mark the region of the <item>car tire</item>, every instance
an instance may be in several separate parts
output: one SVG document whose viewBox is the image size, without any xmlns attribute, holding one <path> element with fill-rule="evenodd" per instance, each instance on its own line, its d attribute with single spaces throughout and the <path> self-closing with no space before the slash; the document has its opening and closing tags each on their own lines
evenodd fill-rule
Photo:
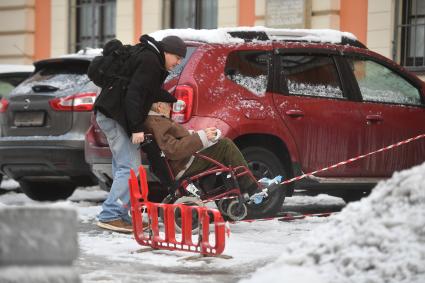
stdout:
<svg viewBox="0 0 425 283">
<path fill-rule="evenodd" d="M 3 177 L 2 173 L 1 175 L 0 173 L 0 185 L 1 185 Z"/>
<path fill-rule="evenodd" d="M 20 186 L 25 195 L 26 195 L 33 200 L 40 201 L 53 201 L 62 200 L 66 199 L 72 195 L 76 188 L 76 185 L 71 182 L 60 182 L 56 181 L 52 182 L 42 181 L 19 181 Z"/>
<path fill-rule="evenodd" d="M 245 158 L 251 171 L 257 180 L 264 177 L 273 178 L 278 175 L 281 175 L 285 180 L 288 175 L 284 165 L 278 157 L 269 150 L 265 148 L 253 146 L 245 148 L 241 151 Z M 256 205 L 248 205 L 248 214 L 247 218 L 258 218 L 275 216 L 281 209 L 286 195 L 285 188 L 275 190 L 262 204 Z"/>
<path fill-rule="evenodd" d="M 110 184 L 107 183 L 100 180 L 98 180 L 98 184 L 100 189 L 105 191 L 108 192 L 109 192 L 111 188 Z"/>
</svg>

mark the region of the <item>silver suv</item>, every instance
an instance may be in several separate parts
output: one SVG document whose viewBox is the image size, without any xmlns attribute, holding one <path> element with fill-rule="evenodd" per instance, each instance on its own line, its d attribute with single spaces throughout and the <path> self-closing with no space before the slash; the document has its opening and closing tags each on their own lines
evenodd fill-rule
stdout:
<svg viewBox="0 0 425 283">
<path fill-rule="evenodd" d="M 70 196 L 77 186 L 95 185 L 96 181 L 84 159 L 84 137 L 90 123 L 91 112 L 98 89 L 87 77 L 86 72 L 93 55 L 82 53 L 36 62 L 33 75 L 16 87 L 10 94 L 8 98 L 1 100 L 0 111 L 1 136 L 0 141 L 0 171 L 19 182 L 24 193 L 31 198 L 37 200 L 51 200 L 64 199 Z"/>
<path fill-rule="evenodd" d="M 30 65 L 20 65 L 0 64 L 0 100 L 6 99 L 11 91 L 20 83 L 24 80 L 29 77 L 34 70 L 34 66 Z M 0 173 L 0 185 L 4 176 Z M 0 113 L 2 110 L 0 107 Z"/>
</svg>

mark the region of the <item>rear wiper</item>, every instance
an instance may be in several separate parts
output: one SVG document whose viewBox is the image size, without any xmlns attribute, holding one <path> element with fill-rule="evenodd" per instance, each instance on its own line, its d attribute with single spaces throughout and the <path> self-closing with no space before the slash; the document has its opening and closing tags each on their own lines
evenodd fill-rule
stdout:
<svg viewBox="0 0 425 283">
<path fill-rule="evenodd" d="M 60 88 L 48 85 L 34 85 L 32 88 L 33 91 L 36 92 L 53 92 L 58 90 Z"/>
</svg>

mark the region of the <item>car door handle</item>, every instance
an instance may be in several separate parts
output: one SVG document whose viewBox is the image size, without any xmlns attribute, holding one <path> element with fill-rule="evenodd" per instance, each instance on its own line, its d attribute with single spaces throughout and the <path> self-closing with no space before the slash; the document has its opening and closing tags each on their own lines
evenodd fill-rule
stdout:
<svg viewBox="0 0 425 283">
<path fill-rule="evenodd" d="M 304 112 L 300 110 L 292 109 L 293 110 L 288 110 L 284 113 L 287 115 L 293 117 L 300 117 L 304 116 Z"/>
<path fill-rule="evenodd" d="M 370 114 L 372 115 L 367 115 L 366 118 L 367 121 L 372 122 L 378 122 L 383 121 L 383 117 L 381 115 L 377 114 Z"/>
</svg>

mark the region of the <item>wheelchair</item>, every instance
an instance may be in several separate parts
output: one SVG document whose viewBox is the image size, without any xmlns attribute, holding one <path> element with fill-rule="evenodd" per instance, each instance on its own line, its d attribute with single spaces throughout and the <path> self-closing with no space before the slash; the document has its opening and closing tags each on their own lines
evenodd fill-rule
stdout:
<svg viewBox="0 0 425 283">
<path fill-rule="evenodd" d="M 194 156 L 211 162 L 213 166 L 205 171 L 192 176 L 180 179 L 176 179 L 164 154 L 159 147 L 151 134 L 146 134 L 144 142 L 141 143 L 140 147 L 145 154 L 150 164 L 150 171 L 158 178 L 161 185 L 167 189 L 168 195 L 164 198 L 163 203 L 183 203 L 189 205 L 194 205 L 203 206 L 210 202 L 215 202 L 218 209 L 224 218 L 233 221 L 238 221 L 244 219 L 248 213 L 248 209 L 247 202 L 249 198 L 247 194 L 242 194 L 239 185 L 238 178 L 245 175 L 257 182 L 250 170 L 244 166 L 239 166 L 235 167 L 227 166 L 211 158 L 200 153 L 195 153 Z"/>
</svg>

